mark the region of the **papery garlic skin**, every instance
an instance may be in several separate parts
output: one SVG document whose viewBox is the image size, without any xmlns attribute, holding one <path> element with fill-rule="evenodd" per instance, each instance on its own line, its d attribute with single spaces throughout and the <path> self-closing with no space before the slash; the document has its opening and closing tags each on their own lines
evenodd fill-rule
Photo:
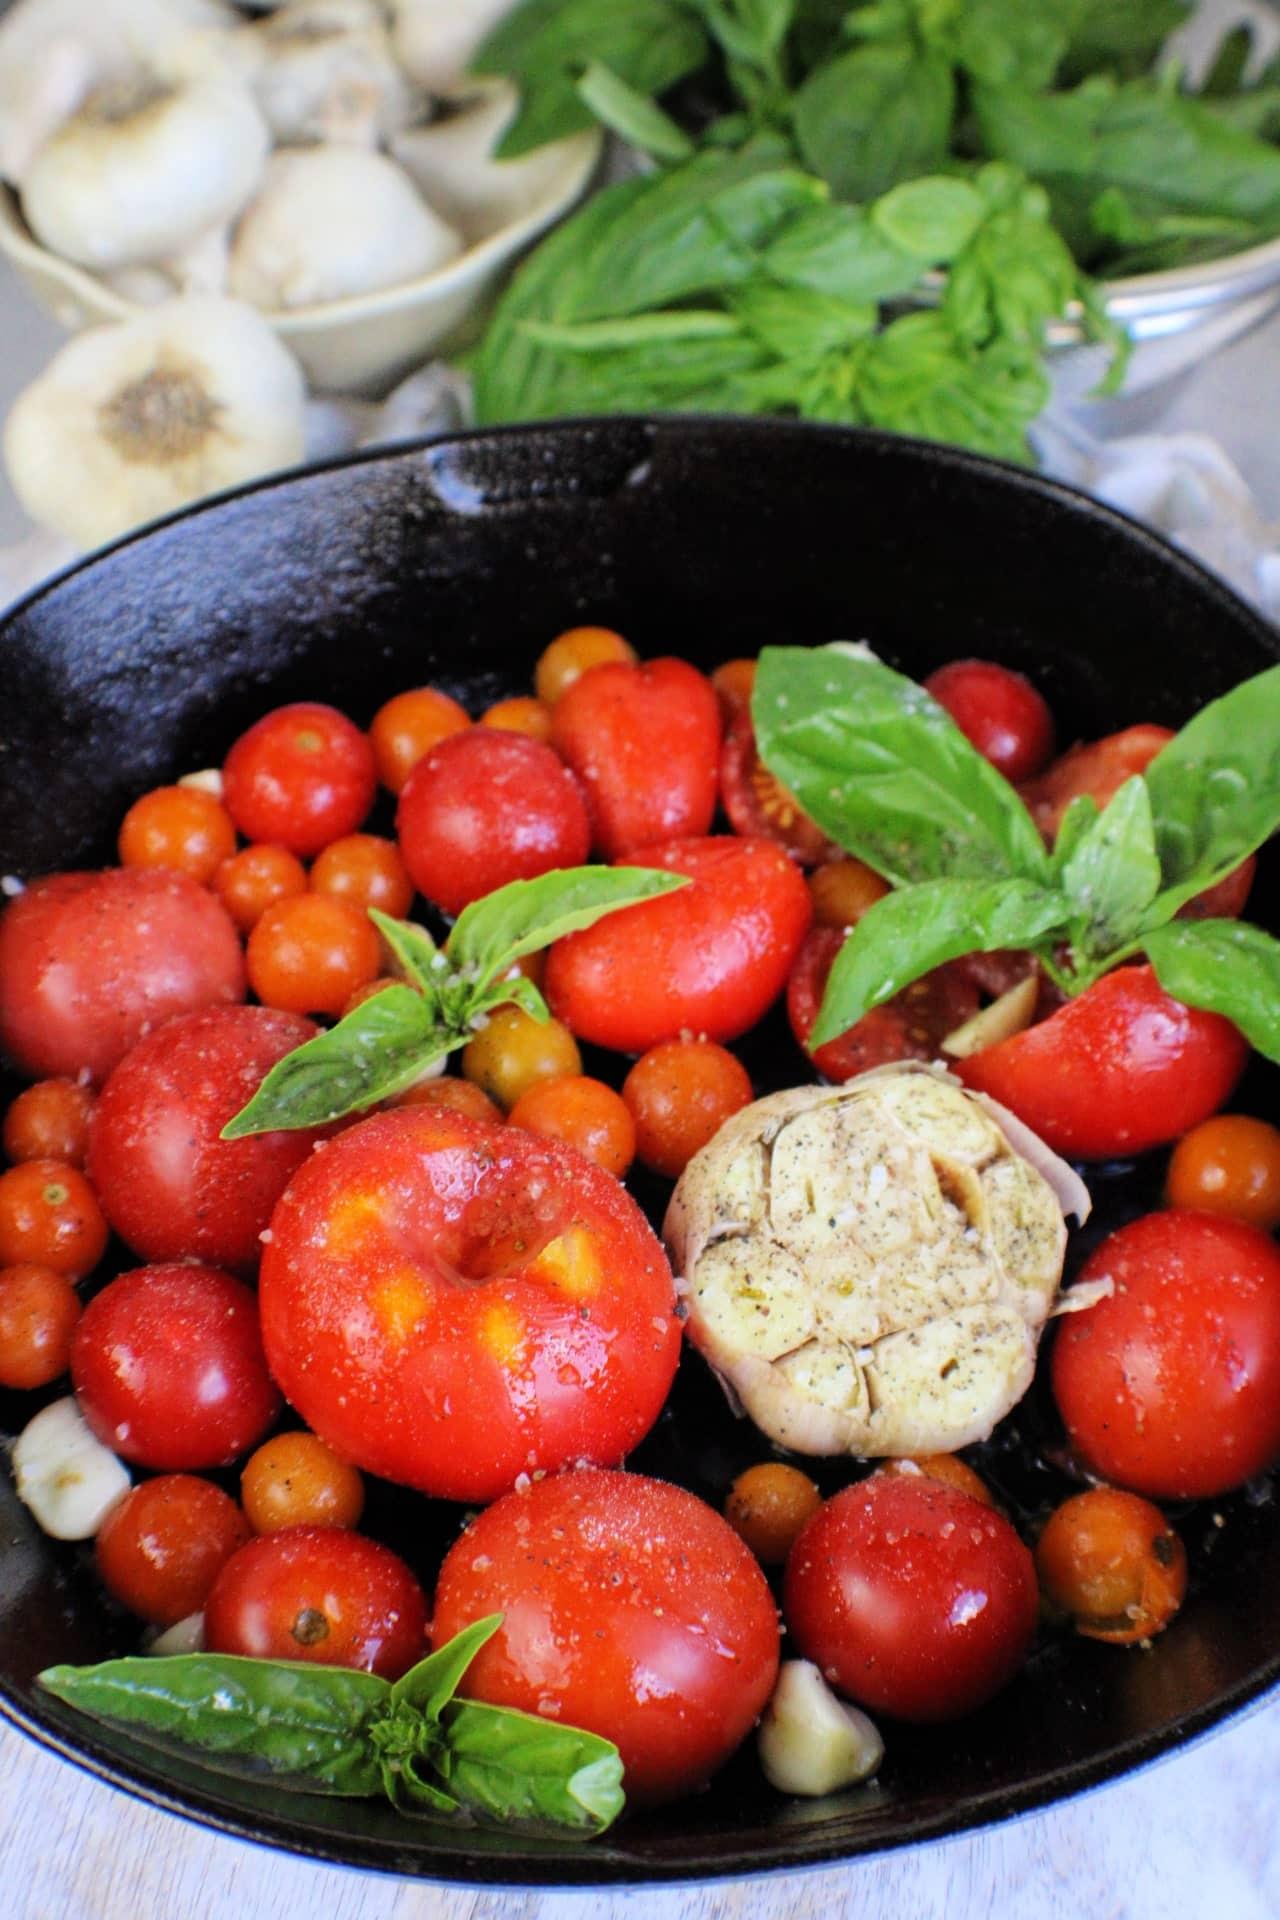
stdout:
<svg viewBox="0 0 1280 1920">
<path fill-rule="evenodd" d="M 16 495 L 32 518 L 88 550 L 206 495 L 300 461 L 304 452 L 305 388 L 299 366 L 260 316 L 241 304 L 213 296 L 184 296 L 121 323 L 93 329 L 70 341 L 17 400 L 3 430 L 3 457 Z"/>
<path fill-rule="evenodd" d="M 393 49 L 402 68 L 418 86 L 430 94 L 445 95 L 457 92 L 466 81 L 474 54 L 493 27 L 511 11 L 515 0 L 391 0 Z"/>
<path fill-rule="evenodd" d="M 477 82 L 475 92 L 457 109 L 424 126 L 411 128 L 393 137 L 390 150 L 412 178 L 429 205 L 473 243 L 516 223 L 542 204 L 564 170 L 565 142 L 553 142 L 515 160 L 495 161 L 493 153 L 517 110 L 518 94 L 506 81 Z"/>
<path fill-rule="evenodd" d="M 409 123 L 423 104 L 395 60 L 381 7 L 376 0 L 290 0 L 288 4 L 233 36 L 233 55 L 245 73 L 277 144 L 328 142 L 373 146 Z"/>
<path fill-rule="evenodd" d="M 249 200 L 261 180 L 269 146 L 268 129 L 247 85 L 215 56 L 193 52 L 190 57 L 138 71 L 95 92 L 35 155 L 21 182 L 22 211 L 38 241 L 54 252 L 98 272 L 167 260 L 233 218 Z"/>
<path fill-rule="evenodd" d="M 378 291 L 407 282 L 443 267 L 463 250 L 461 237 L 425 205 L 406 173 L 383 155 L 354 148 L 313 148 L 277 152 L 269 163 L 263 188 L 240 222 L 232 243 L 229 283 L 233 295 L 267 311 L 290 310 Z"/>
</svg>

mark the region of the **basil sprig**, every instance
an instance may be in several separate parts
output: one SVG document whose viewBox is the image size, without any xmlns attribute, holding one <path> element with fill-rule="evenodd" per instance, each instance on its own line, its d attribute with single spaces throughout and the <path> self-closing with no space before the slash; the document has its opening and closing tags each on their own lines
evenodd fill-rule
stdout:
<svg viewBox="0 0 1280 1920">
<path fill-rule="evenodd" d="M 557 870 L 498 889 L 463 909 L 443 947 L 438 947 L 424 927 L 368 910 L 408 982 L 387 987 L 329 1029 L 282 1058 L 268 1073 L 249 1102 L 221 1130 L 227 1141 L 262 1132 L 314 1127 L 365 1109 L 411 1085 L 433 1064 L 468 1042 L 496 1008 L 515 1003 L 543 1023 L 551 1017 L 541 993 L 529 979 L 510 972 L 519 959 L 614 912 L 689 884 L 687 877 L 655 869 L 586 867 Z"/>
<path fill-rule="evenodd" d="M 475 1654 L 501 1625 L 501 1614 L 475 1622 L 393 1684 L 373 1674 L 338 1667 L 212 1654 L 122 1658 L 87 1667 L 56 1666 L 38 1676 L 43 1688 L 80 1712 L 195 1751 L 218 1770 L 251 1777 L 267 1773 L 283 1788 L 360 1798 L 384 1794 L 399 1810 L 447 1819 L 468 1819 L 562 1837 L 588 1838 L 605 1830 L 623 1808 L 622 1765 L 615 1745 L 593 1734 L 533 1715 L 455 1698 L 456 1690 Z"/>
<path fill-rule="evenodd" d="M 857 648 L 839 645 L 817 649 L 767 648 L 760 657 L 752 703 L 762 758 L 830 837 L 883 875 L 895 888 L 859 921 L 833 966 L 810 1043 L 824 1045 L 933 967 L 972 952 L 1029 949 L 1064 992 L 1078 994 L 1116 964 L 1144 953 L 1165 990 L 1185 1003 L 1229 1016 L 1259 1051 L 1280 1061 L 1280 943 L 1256 928 L 1232 920 L 1173 921 L 1187 901 L 1224 878 L 1280 826 L 1280 666 L 1268 669 L 1207 706 L 1101 809 L 1087 796 L 1072 801 L 1049 853 L 1023 801 L 921 687 Z"/>
</svg>

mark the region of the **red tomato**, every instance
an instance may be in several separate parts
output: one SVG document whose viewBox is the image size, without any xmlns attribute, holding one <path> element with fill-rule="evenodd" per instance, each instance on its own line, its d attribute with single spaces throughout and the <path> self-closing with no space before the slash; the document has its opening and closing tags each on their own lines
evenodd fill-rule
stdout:
<svg viewBox="0 0 1280 1920">
<path fill-rule="evenodd" d="M 474 1121 L 443 1108 L 416 1106 L 381 1114 L 352 1127 L 315 1153 L 294 1177 L 274 1214 L 259 1276 L 264 1335 L 273 1374 L 309 1426 L 343 1456 L 375 1473 L 445 1498 L 486 1501 L 509 1489 L 520 1474 L 584 1459 L 614 1464 L 643 1437 L 661 1410 L 678 1362 L 680 1338 L 671 1268 L 639 1208 L 615 1179 L 557 1140 Z"/>
<path fill-rule="evenodd" d="M 919 1723 L 949 1719 L 980 1706 L 1011 1679 L 1027 1653 L 1037 1621 L 1038 1591 L 1032 1556 L 1007 1520 L 987 1506 L 931 1477 L 884 1473 L 847 1487 L 826 1503 L 802 1531 L 787 1561 L 783 1613 L 799 1650 L 841 1691 L 873 1710 Z"/>
<path fill-rule="evenodd" d="M 805 866 L 813 866 L 837 852 L 833 844 L 801 808 L 795 799 L 760 758 L 750 709 L 743 706 L 732 719 L 721 750 L 720 787 L 724 809 L 735 831 L 746 837 L 774 838 Z"/>
<path fill-rule="evenodd" d="M 840 1083 L 879 1065 L 903 1059 L 933 1060 L 939 1058 L 940 1042 L 979 1010 L 980 997 L 972 975 L 963 962 L 954 962 L 932 971 L 868 1014 L 851 1029 L 809 1054 L 816 1068 L 828 1079 Z M 830 971 L 846 937 L 841 929 L 815 926 L 805 938 L 787 984 L 787 1011 L 795 1038 L 807 1052 L 807 1036 L 816 1021 Z"/>
<path fill-rule="evenodd" d="M 424 1657 L 427 1649 L 427 1608 L 422 1588 L 409 1567 L 387 1547 L 345 1529 L 298 1526 L 259 1536 L 240 1548 L 222 1567 L 205 1606 L 205 1643 L 211 1652 L 280 1660 L 293 1660 L 361 1669 L 393 1681 Z"/>
<path fill-rule="evenodd" d="M 1261 1229 L 1206 1213 L 1171 1210 L 1142 1217 L 1112 1234 L 1085 1262 L 1079 1283 L 1111 1277 L 1113 1294 L 1062 1320 L 1054 1343 L 1051 1373 L 1054 1394 L 1073 1447 L 1094 1471 L 1121 1486 L 1158 1498 L 1199 1498 L 1226 1491 L 1265 1469 L 1280 1453 L 1280 1251 Z"/>
<path fill-rule="evenodd" d="M 1037 1025 L 955 1064 L 964 1083 L 1009 1107 L 1054 1150 L 1070 1158 L 1100 1160 L 1131 1155 L 1171 1141 L 1218 1109 L 1228 1098 L 1246 1063 L 1249 1048 L 1237 1029 L 1221 1016 L 1184 1006 L 1163 992 L 1150 966 L 1125 966 L 1107 975 Z"/>
<path fill-rule="evenodd" d="M 396 816 L 402 860 L 418 890 L 451 914 L 504 884 L 584 862 L 591 846 L 586 803 L 576 780 L 549 747 L 525 735 L 477 727 L 442 740 L 416 763 L 402 790 Z"/>
<path fill-rule="evenodd" d="M 686 662 L 666 657 L 639 665 L 613 663 L 594 667 L 571 684 L 554 705 L 551 736 L 554 747 L 582 781 L 590 813 L 593 844 L 610 861 L 658 841 L 702 835 L 709 829 L 716 806 L 720 739 L 720 706 L 710 682 Z"/>
<path fill-rule="evenodd" d="M 772 1596 L 751 1553 L 719 1514 L 680 1487 L 634 1474 L 585 1470 L 549 1478 L 507 1496 L 475 1519 L 443 1561 L 435 1601 L 434 1646 L 488 1613 L 503 1612 L 504 1624 L 477 1655 L 460 1685 L 463 1695 L 583 1727 L 617 1744 L 630 1801 L 667 1801 L 700 1786 L 744 1739 L 772 1691 L 778 1664 L 778 1623 Z"/>
<path fill-rule="evenodd" d="M 811 917 L 811 899 L 798 868 L 773 841 L 716 836 L 643 848 L 619 863 L 690 875 L 691 885 L 618 913 L 556 943 L 549 955 L 545 988 L 554 1013 L 582 1039 L 635 1054 L 687 1032 L 723 1042 L 742 1034 L 762 1016 L 780 992 Z"/>
<path fill-rule="evenodd" d="M 255 1268 L 261 1251 L 259 1238 L 287 1181 L 320 1136 L 317 1130 L 280 1131 L 223 1142 L 220 1129 L 247 1103 L 272 1065 L 317 1033 L 311 1021 L 259 1006 L 212 1009 L 173 1020 L 138 1043 L 112 1073 L 102 1092 L 93 1121 L 89 1171 L 112 1227 L 145 1261 L 191 1258 L 244 1271 Z"/>
<path fill-rule="evenodd" d="M 337 709 L 318 702 L 297 702 L 268 713 L 235 741 L 223 765 L 223 802 L 242 835 L 250 841 L 275 843 L 304 858 L 315 854 L 333 840 L 358 830 L 371 808 L 378 785 L 374 752 L 368 737 Z"/>
<path fill-rule="evenodd" d="M 84 1419 L 102 1442 L 127 1459 L 145 1467 L 186 1470 L 228 1465 L 260 1439 L 279 1411 L 281 1401 L 265 1367 L 256 1298 L 242 1283 L 220 1270 L 186 1263 L 141 1267 L 118 1277 L 90 1302 L 76 1327 L 71 1354 L 72 1380 Z"/>
<path fill-rule="evenodd" d="M 1072 798 L 1090 794 L 1102 809 L 1129 777 L 1143 772 L 1156 755 L 1174 736 L 1170 729 L 1154 724 L 1139 724 L 1092 742 L 1074 745 L 1037 778 L 1023 784 L 1020 791 L 1042 833 L 1052 842 Z"/>
<path fill-rule="evenodd" d="M 1011 782 L 1025 781 L 1038 774 L 1047 764 L 1053 752 L 1054 728 L 1051 712 L 1040 693 L 1024 675 L 982 659 L 963 659 L 949 663 L 925 679 L 924 688 L 943 707 L 974 746 Z"/>
<path fill-rule="evenodd" d="M 66 873 L 35 882 L 8 907 L 0 921 L 0 1044 L 22 1071 L 31 1076 L 87 1074 L 99 1082 L 145 1031 L 178 1014 L 245 998 L 244 960 L 235 927 L 222 905 L 187 876 L 164 869 L 110 869 L 100 873 Z"/>
<path fill-rule="evenodd" d="M 110 1512 L 96 1536 L 95 1555 L 99 1573 L 108 1591 L 134 1614 L 159 1626 L 169 1626 L 202 1608 L 222 1564 L 251 1537 L 248 1521 L 233 1499 L 210 1481 L 184 1474 L 159 1475 L 136 1486 Z"/>
</svg>

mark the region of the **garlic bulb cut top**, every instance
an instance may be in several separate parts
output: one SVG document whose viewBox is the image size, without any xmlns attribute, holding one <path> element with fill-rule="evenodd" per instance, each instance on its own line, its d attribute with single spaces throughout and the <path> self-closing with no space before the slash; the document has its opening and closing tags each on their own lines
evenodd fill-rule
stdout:
<svg viewBox="0 0 1280 1920">
<path fill-rule="evenodd" d="M 261 177 L 269 145 L 268 130 L 247 86 L 215 56 L 193 48 L 189 57 L 142 70 L 97 90 L 36 154 L 22 181 L 22 211 L 39 242 L 77 263 L 99 271 L 166 260 L 234 217 L 251 197 Z"/>
<path fill-rule="evenodd" d="M 393 137 L 390 150 L 412 178 L 429 204 L 473 243 L 517 221 L 542 204 L 565 166 L 563 142 L 550 143 L 519 159 L 498 162 L 491 155 L 516 112 L 517 92 L 505 81 L 483 81 L 467 100 L 423 127 L 414 127 Z"/>
<path fill-rule="evenodd" d="M 458 92 L 466 78 L 474 54 L 491 29 L 512 10 L 515 0 L 391 0 L 393 49 L 402 68 L 419 87 L 431 94 L 446 95 Z"/>
<path fill-rule="evenodd" d="M 372 292 L 411 281 L 446 264 L 463 249 L 460 236 L 425 205 L 405 172 L 385 156 L 356 148 L 313 147 L 281 151 L 271 157 L 262 191 L 242 218 L 232 244 L 229 284 L 232 294 L 268 311 L 290 310 Z"/>
<path fill-rule="evenodd" d="M 234 36 L 233 49 L 278 144 L 332 141 L 372 146 L 408 123 L 422 104 L 395 61 L 381 7 L 373 0 L 290 0 L 288 4 Z"/>
<path fill-rule="evenodd" d="M 300 368 L 260 315 L 236 302 L 209 296 L 178 297 L 134 319 L 88 331 L 69 342 L 19 397 L 4 428 L 3 453 L 13 489 L 32 518 L 88 549 L 210 493 L 300 461 L 303 455 L 305 390 Z"/>
</svg>

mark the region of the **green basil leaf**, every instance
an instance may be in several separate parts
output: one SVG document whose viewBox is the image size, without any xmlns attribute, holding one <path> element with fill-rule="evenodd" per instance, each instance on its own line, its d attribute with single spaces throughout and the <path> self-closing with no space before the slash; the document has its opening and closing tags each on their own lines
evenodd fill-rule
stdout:
<svg viewBox="0 0 1280 1920">
<path fill-rule="evenodd" d="M 963 249 L 984 219 L 987 210 L 977 189 L 964 180 L 941 177 L 908 181 L 884 194 L 869 211 L 873 223 L 894 247 L 923 263 L 943 266 Z"/>
<path fill-rule="evenodd" d="M 590 926 L 607 915 L 690 884 L 686 876 L 636 867 L 583 867 L 552 871 L 537 878 L 512 882 L 463 909 L 445 947 L 451 966 L 462 973 L 473 972 L 480 987 L 487 986 L 523 956 L 543 948 L 564 935 Z"/>
<path fill-rule="evenodd" d="M 1081 841 L 1092 831 L 1094 824 L 1100 817 L 1100 809 L 1091 794 L 1078 794 L 1072 798 L 1064 812 L 1053 843 L 1052 862 L 1055 875 L 1060 885 L 1063 867 Z"/>
<path fill-rule="evenodd" d="M 907 178 L 937 171 L 946 158 L 956 103 L 951 65 L 943 56 L 905 43 L 861 45 L 818 68 L 794 95 L 793 112 L 796 137 L 805 162 L 827 182 L 838 199 L 869 201 Z"/>
<path fill-rule="evenodd" d="M 815 291 L 761 281 L 730 293 L 726 298 L 736 321 L 779 357 L 802 362 L 838 351 L 874 331 L 878 317 L 874 305 L 858 306 Z"/>
<path fill-rule="evenodd" d="M 910 291 L 919 281 L 920 261 L 897 246 L 877 227 L 866 210 L 853 207 L 820 205 L 797 215 L 766 248 L 761 259 L 765 272 L 785 286 L 802 288 L 859 306 L 894 298 Z"/>
<path fill-rule="evenodd" d="M 836 957 L 809 1044 L 817 1047 L 844 1033 L 870 1011 L 937 966 L 970 953 L 1034 947 L 1066 926 L 1069 907 L 1061 894 L 1023 880 L 965 881 L 941 879 L 902 888 L 883 897 L 861 918 Z"/>
<path fill-rule="evenodd" d="M 622 1765 L 616 1746 L 596 1735 L 537 1716 L 467 1701 L 453 1701 L 441 1717 L 448 1738 L 439 1766 L 449 1790 L 476 1815 L 505 1826 L 514 1824 L 536 1832 L 585 1837 L 605 1831 L 623 1808 Z"/>
<path fill-rule="evenodd" d="M 304 1043 L 273 1066 L 250 1101 L 221 1129 L 224 1141 L 266 1132 L 318 1126 L 366 1108 L 410 1085 L 428 1066 L 471 1036 L 442 1025 L 440 1012 L 427 997 L 406 986 L 393 984 L 362 1004 L 331 1029 Z"/>
<path fill-rule="evenodd" d="M 1051 864 L 1042 840 L 1021 799 L 920 686 L 881 663 L 839 647 L 765 649 L 760 654 L 752 705 L 759 749 L 767 764 L 824 832 L 898 886 L 940 878 L 990 880 L 999 876 L 1047 882 Z"/>
<path fill-rule="evenodd" d="M 1141 774 L 1124 781 L 1102 813 L 1078 832 L 1073 822 L 1073 843 L 1065 858 L 1055 859 L 1061 886 L 1071 902 L 1073 939 L 1089 958 L 1105 957 L 1131 939 L 1159 890 L 1161 875 L 1148 789 Z"/>
<path fill-rule="evenodd" d="M 417 923 L 393 918 L 376 908 L 368 908 L 368 914 L 410 981 L 429 994 L 433 993 L 445 968 L 436 943 L 428 931 Z"/>
<path fill-rule="evenodd" d="M 523 335 L 539 345 L 574 354 L 597 355 L 614 351 L 655 346 L 665 350 L 685 342 L 740 337 L 741 327 L 731 315 L 715 310 L 681 309 L 592 322 L 562 323 L 527 321 L 522 324 Z"/>
<path fill-rule="evenodd" d="M 691 157 L 695 150 L 694 144 L 673 119 L 649 97 L 629 84 L 601 61 L 592 60 L 578 83 L 578 94 L 599 120 L 618 137 L 661 159 L 677 161 Z"/>
<path fill-rule="evenodd" d="M 550 1010 L 542 993 L 532 980 L 518 974 L 513 977 L 504 974 L 484 992 L 474 1010 L 475 1013 L 485 1013 L 505 1005 L 513 1004 L 518 1006 L 540 1024 L 548 1024 L 551 1018 Z"/>
<path fill-rule="evenodd" d="M 1074 5 L 1053 4 L 1053 0 L 1037 0 L 1030 7 L 1025 0 L 963 0 L 951 39 L 956 60 L 976 79 L 997 86 L 1018 85 L 1035 89 L 1049 86 L 1068 46 Z"/>
<path fill-rule="evenodd" d="M 1164 888 L 1157 904 L 1166 919 L 1189 899 L 1230 872 L 1280 826 L 1280 664 L 1250 678 L 1204 708 L 1156 755 L 1143 774 L 1151 797 Z"/>
<path fill-rule="evenodd" d="M 1241 23 L 1226 31 L 1219 43 L 1199 89 L 1201 98 L 1232 96 L 1246 85 L 1245 76 L 1254 52 L 1254 36 L 1250 24 Z"/>
<path fill-rule="evenodd" d="M 1235 1024 L 1252 1047 L 1272 1061 L 1280 1062 L 1280 941 L 1251 924 L 1231 919 L 1175 921 L 1149 933 L 1143 940 L 1147 956 L 1164 990 L 1184 1004 L 1224 1015 Z"/>
<path fill-rule="evenodd" d="M 499 1613 L 487 1616 L 463 1629 L 444 1645 L 420 1661 L 391 1687 L 392 1708 L 408 1705 L 430 1720 L 438 1720 L 444 1707 L 453 1697 L 459 1684 L 476 1653 L 499 1630 L 504 1615 Z"/>
<path fill-rule="evenodd" d="M 390 1695 L 388 1683 L 377 1676 L 342 1668 L 206 1654 L 123 1658 L 88 1667 L 56 1666 L 39 1675 L 39 1684 L 66 1704 L 97 1719 L 181 1743 L 241 1772 L 264 1770 L 292 1777 L 313 1789 L 360 1798 L 379 1791 L 379 1765 L 368 1743 L 369 1728 L 386 1710 Z"/>
<path fill-rule="evenodd" d="M 438 1785 L 424 1778 L 422 1772 L 423 1763 L 420 1757 L 409 1755 L 401 1758 L 384 1760 L 381 1764 L 381 1778 L 385 1795 L 398 1810 L 408 1813 L 418 1812 L 456 1818 L 462 1811 L 460 1802 Z"/>
</svg>

